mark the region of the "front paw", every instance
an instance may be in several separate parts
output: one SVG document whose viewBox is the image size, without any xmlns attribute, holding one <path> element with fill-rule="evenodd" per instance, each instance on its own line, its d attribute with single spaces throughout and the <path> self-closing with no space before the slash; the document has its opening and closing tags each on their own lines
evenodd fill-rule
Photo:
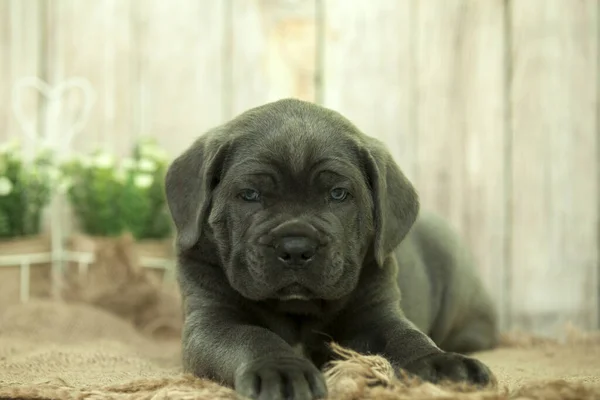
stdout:
<svg viewBox="0 0 600 400">
<path fill-rule="evenodd" d="M 493 374 L 487 366 L 478 360 L 455 353 L 445 352 L 429 355 L 411 362 L 402 368 L 408 372 L 416 375 L 422 379 L 430 382 L 437 383 L 445 381 L 458 382 L 463 382 L 480 386 L 486 386 L 495 383 L 495 378 Z"/>
<path fill-rule="evenodd" d="M 235 373 L 235 390 L 241 395 L 252 399 L 287 400 L 308 400 L 323 399 L 328 395 L 324 377 L 314 364 L 307 360 L 299 357 L 283 357 L 271 356 L 251 361 L 240 366 Z"/>
</svg>

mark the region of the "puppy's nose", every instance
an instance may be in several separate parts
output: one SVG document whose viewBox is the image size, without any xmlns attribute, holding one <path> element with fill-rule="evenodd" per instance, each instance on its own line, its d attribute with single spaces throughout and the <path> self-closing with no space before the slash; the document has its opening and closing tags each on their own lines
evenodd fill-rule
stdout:
<svg viewBox="0 0 600 400">
<path fill-rule="evenodd" d="M 317 250 L 318 244 L 315 240 L 305 236 L 287 236 L 281 238 L 278 242 L 276 248 L 278 259 L 287 265 L 293 265 L 300 266 L 305 264 L 313 258 Z"/>
</svg>

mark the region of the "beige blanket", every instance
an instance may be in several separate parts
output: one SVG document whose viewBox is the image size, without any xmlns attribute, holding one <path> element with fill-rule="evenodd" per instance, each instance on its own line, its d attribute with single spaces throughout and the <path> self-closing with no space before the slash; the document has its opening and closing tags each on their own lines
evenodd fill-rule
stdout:
<svg viewBox="0 0 600 400">
<path fill-rule="evenodd" d="M 131 257 L 126 257 L 127 239 L 108 252 L 104 249 L 107 262 L 97 264 L 96 269 L 114 267 L 120 259 L 125 268 L 131 268 L 138 272 L 122 275 L 103 290 L 83 290 L 91 295 L 83 296 L 75 290 L 71 292 L 71 300 L 67 302 L 40 300 L 0 307 L 0 399 L 203 399 L 235 399 L 233 391 L 215 383 L 183 375 L 180 368 L 180 351 L 177 336 L 180 329 L 179 304 L 140 271 Z M 600 399 L 600 333 L 572 333 L 566 343 L 560 344 L 553 341 L 536 339 L 523 335 L 506 335 L 503 348 L 477 355 L 497 374 L 498 386 L 485 391 L 474 391 L 468 388 L 454 388 L 394 380 L 388 363 L 377 357 L 363 357 L 340 349 L 346 359 L 329 367 L 326 372 L 331 399 Z M 97 274 L 97 283 L 102 281 Z"/>
</svg>

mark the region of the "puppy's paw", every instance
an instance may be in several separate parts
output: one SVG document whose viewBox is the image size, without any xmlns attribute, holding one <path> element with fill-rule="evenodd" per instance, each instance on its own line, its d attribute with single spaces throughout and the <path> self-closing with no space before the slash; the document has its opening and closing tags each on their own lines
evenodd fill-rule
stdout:
<svg viewBox="0 0 600 400">
<path fill-rule="evenodd" d="M 424 380 L 434 383 L 438 383 L 446 381 L 455 382 L 461 382 L 482 387 L 492 384 L 496 382 L 494 375 L 486 365 L 476 359 L 464 356 L 456 353 L 444 352 L 426 356 L 411 362 L 403 367 L 404 370 L 417 376 Z"/>
<path fill-rule="evenodd" d="M 322 399 L 327 396 L 327 388 L 323 374 L 308 360 L 298 357 L 278 357 L 274 356 L 258 359 L 240 366 L 237 370 L 235 376 L 235 390 L 241 395 L 251 399 L 288 400 L 311 400 Z"/>
</svg>

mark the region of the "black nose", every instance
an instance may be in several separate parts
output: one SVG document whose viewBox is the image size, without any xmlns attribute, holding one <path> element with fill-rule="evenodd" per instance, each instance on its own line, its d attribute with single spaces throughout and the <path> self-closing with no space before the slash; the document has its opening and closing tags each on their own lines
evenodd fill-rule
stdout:
<svg viewBox="0 0 600 400">
<path fill-rule="evenodd" d="M 304 265 L 313 258 L 316 252 L 318 245 L 317 241 L 304 236 L 288 236 L 280 239 L 276 247 L 277 255 L 279 260 L 288 265 Z"/>
</svg>

